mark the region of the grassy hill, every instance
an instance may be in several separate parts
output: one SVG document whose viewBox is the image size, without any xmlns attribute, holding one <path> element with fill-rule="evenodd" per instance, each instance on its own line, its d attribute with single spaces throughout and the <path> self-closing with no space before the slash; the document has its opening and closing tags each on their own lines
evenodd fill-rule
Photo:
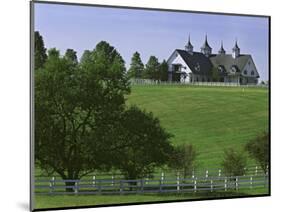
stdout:
<svg viewBox="0 0 281 212">
<path fill-rule="evenodd" d="M 214 87 L 178 86 L 173 85 L 169 86 L 165 85 L 161 86 L 148 86 L 136 85 L 132 87 L 132 91 L 128 97 L 128 105 L 135 104 L 142 108 L 152 112 L 155 116 L 159 118 L 162 125 L 166 130 L 174 135 L 172 139 L 173 144 L 190 143 L 194 145 L 199 153 L 197 160 L 199 167 L 215 167 L 220 166 L 224 149 L 231 147 L 239 149 L 243 148 L 245 143 L 261 132 L 268 130 L 268 90 L 264 88 Z M 248 162 L 253 164 L 253 161 Z"/>
</svg>

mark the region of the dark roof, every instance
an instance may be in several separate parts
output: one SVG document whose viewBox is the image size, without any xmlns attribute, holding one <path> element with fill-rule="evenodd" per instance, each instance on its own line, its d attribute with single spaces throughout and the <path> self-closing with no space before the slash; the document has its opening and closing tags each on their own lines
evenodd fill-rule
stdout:
<svg viewBox="0 0 281 212">
<path fill-rule="evenodd" d="M 203 53 L 197 52 L 193 52 L 193 54 L 191 54 L 184 50 L 176 49 L 176 51 L 177 51 L 194 74 L 205 75 L 211 74 L 212 65 L 208 57 L 206 57 Z"/>
<path fill-rule="evenodd" d="M 240 55 L 236 58 L 233 58 L 231 54 L 219 55 L 221 54 L 215 54 L 217 55 L 212 55 L 208 58 L 210 58 L 210 60 L 215 67 L 222 66 L 228 71 L 234 66 L 241 72 L 242 70 L 245 66 L 247 62 L 251 57 L 251 55 Z"/>
<path fill-rule="evenodd" d="M 231 54 L 213 54 L 208 57 L 206 57 L 203 53 L 199 52 L 193 52 L 193 54 L 191 54 L 184 50 L 178 49 L 176 49 L 176 52 L 180 55 L 191 70 L 194 74 L 205 75 L 210 75 L 212 70 L 212 67 L 222 67 L 225 71 L 229 73 L 232 67 L 234 67 L 236 71 L 241 73 L 242 70 L 245 66 L 247 62 L 251 57 L 251 55 L 243 55 L 245 54 L 240 55 L 236 58 L 233 58 Z"/>
</svg>

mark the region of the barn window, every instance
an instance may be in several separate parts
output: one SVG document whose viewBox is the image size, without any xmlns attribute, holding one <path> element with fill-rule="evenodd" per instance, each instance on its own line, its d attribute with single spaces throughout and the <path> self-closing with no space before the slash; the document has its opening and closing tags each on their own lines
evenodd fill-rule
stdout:
<svg viewBox="0 0 281 212">
<path fill-rule="evenodd" d="M 254 71 L 252 69 L 251 74 L 252 75 L 254 75 Z"/>
<path fill-rule="evenodd" d="M 244 70 L 244 74 L 247 75 L 247 70 Z"/>
</svg>

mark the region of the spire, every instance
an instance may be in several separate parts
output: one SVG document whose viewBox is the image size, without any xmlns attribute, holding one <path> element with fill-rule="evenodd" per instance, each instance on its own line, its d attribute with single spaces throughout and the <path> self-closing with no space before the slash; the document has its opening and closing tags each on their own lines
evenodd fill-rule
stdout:
<svg viewBox="0 0 281 212">
<path fill-rule="evenodd" d="M 223 47 L 223 41 L 221 41 L 221 46 L 218 52 L 218 53 L 222 55 L 226 53 Z"/>
<path fill-rule="evenodd" d="M 237 38 L 236 38 L 234 47 L 232 49 L 232 54 L 233 58 L 237 58 L 240 54 L 240 49 L 237 43 Z"/>
<path fill-rule="evenodd" d="M 238 46 L 237 41 L 237 37 L 235 40 L 235 47 L 234 45 L 233 50 L 236 49 L 240 49 Z"/>
<path fill-rule="evenodd" d="M 207 38 L 207 33 L 205 36 L 205 41 L 202 47 L 201 48 L 201 52 L 207 56 L 208 57 L 211 53 L 212 55 L 212 48 L 209 46 Z"/>
<path fill-rule="evenodd" d="M 210 48 L 211 48 L 208 43 L 207 34 L 205 36 L 205 41 L 202 47 L 207 48 L 205 47 Z"/>
<path fill-rule="evenodd" d="M 189 54 L 193 54 L 193 46 L 190 41 L 190 34 L 189 34 L 188 39 L 188 43 L 185 45 L 185 49 Z"/>
</svg>

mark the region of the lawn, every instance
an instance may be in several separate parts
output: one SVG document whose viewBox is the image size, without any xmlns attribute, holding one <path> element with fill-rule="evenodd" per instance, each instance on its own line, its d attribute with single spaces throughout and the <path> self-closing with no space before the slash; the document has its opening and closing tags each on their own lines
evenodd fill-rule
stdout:
<svg viewBox="0 0 281 212">
<path fill-rule="evenodd" d="M 206 199 L 213 198 L 236 197 L 248 195 L 264 195 L 268 194 L 268 189 L 264 188 L 249 190 L 251 189 L 242 189 L 237 192 L 236 191 L 220 192 L 205 192 L 195 193 L 173 194 L 152 194 L 142 195 L 138 194 L 134 195 L 81 195 L 77 196 L 73 195 L 49 196 L 50 195 L 44 196 L 36 195 L 35 200 L 36 205 L 36 209 L 45 208 L 71 207 L 80 206 L 93 206 L 110 204 L 139 203 L 151 202 L 160 201 L 185 200 Z"/>
<path fill-rule="evenodd" d="M 268 131 L 268 90 L 264 88 L 217 87 L 178 86 L 172 85 L 152 86 L 134 85 L 132 89 L 131 93 L 128 97 L 127 105 L 132 105 L 134 104 L 146 110 L 151 112 L 160 119 L 160 123 L 166 130 L 174 135 L 171 140 L 174 145 L 185 143 L 193 144 L 196 148 L 199 154 L 197 160 L 198 166 L 202 168 L 220 167 L 224 149 L 232 147 L 241 150 L 248 141 L 264 131 Z M 250 159 L 249 163 L 254 163 Z"/>
</svg>

